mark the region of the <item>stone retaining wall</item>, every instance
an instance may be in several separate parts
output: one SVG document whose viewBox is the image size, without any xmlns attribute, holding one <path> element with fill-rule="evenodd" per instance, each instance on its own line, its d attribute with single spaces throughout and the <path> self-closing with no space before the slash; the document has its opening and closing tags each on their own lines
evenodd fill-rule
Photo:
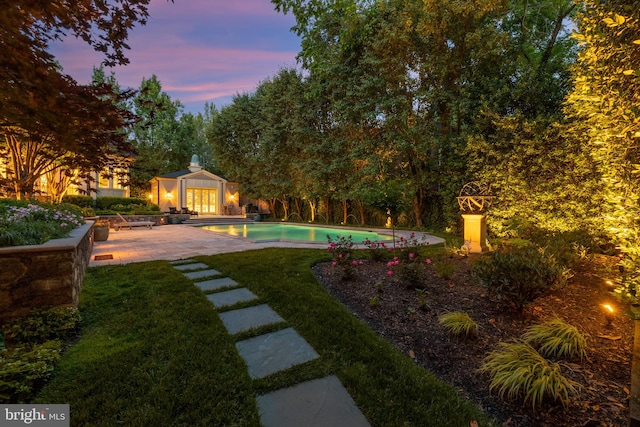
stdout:
<svg viewBox="0 0 640 427">
<path fill-rule="evenodd" d="M 93 244 L 92 231 L 93 221 L 88 221 L 86 224 L 72 231 L 69 238 L 51 240 L 41 245 L 20 246 L 0 248 L 0 324 L 14 318 L 28 314 L 32 308 L 48 308 L 60 306 L 77 306 L 85 271 L 89 263 Z"/>
</svg>

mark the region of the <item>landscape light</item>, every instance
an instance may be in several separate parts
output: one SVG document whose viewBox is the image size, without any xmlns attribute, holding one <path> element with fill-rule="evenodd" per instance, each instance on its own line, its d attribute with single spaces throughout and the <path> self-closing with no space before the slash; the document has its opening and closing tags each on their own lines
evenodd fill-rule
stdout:
<svg viewBox="0 0 640 427">
<path fill-rule="evenodd" d="M 614 318 L 614 310 L 609 304 L 605 304 L 603 305 L 605 318 L 607 322 L 608 327 L 609 326 L 611 325 Z"/>
</svg>

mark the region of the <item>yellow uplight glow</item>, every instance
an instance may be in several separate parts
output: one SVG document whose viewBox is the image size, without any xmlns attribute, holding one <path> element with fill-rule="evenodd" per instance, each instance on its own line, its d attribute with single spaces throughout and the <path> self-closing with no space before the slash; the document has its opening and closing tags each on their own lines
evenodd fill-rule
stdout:
<svg viewBox="0 0 640 427">
<path fill-rule="evenodd" d="M 173 196 L 171 192 L 167 192 L 169 193 L 166 193 L 166 198 L 168 199 L 172 199 Z"/>
</svg>

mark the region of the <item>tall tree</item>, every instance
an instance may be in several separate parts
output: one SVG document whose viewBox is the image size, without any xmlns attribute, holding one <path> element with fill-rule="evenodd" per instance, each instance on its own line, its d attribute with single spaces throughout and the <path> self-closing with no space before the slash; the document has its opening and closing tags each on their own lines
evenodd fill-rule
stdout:
<svg viewBox="0 0 640 427">
<path fill-rule="evenodd" d="M 119 131 L 130 122 L 131 116 L 114 105 L 111 87 L 79 86 L 70 76 L 63 73 L 48 50 L 50 42 L 69 33 L 85 41 L 105 56 L 105 64 L 111 65 L 128 63 L 124 53 L 129 30 L 135 26 L 146 22 L 148 0 L 125 0 L 114 3 L 92 0 L 81 0 L 76 2 L 3 2 L 0 17 L 0 126 L 4 134 L 0 148 L 12 151 L 10 169 L 16 180 L 18 197 L 30 195 L 31 179 L 26 177 L 39 170 L 31 160 L 34 154 L 27 151 L 46 145 L 46 151 L 52 154 L 70 152 L 73 166 L 83 167 L 90 166 L 99 168 L 106 163 L 108 154 L 129 148 L 125 135 Z"/>
<path fill-rule="evenodd" d="M 640 226 L 637 221 L 640 214 L 640 183 L 637 176 L 640 171 L 640 111 L 638 101 L 640 97 L 640 1 L 605 1 L 594 0 L 585 2 L 585 8 L 578 22 L 579 33 L 575 37 L 583 46 L 574 70 L 574 88 L 567 101 L 567 113 L 572 121 L 569 130 L 574 138 L 586 142 L 586 148 L 597 162 L 603 178 L 604 187 L 599 199 L 592 202 L 604 204 L 603 227 L 614 236 L 624 253 L 623 295 L 635 300 L 640 299 Z"/>
<path fill-rule="evenodd" d="M 179 135 L 179 117 L 182 112 L 183 107 L 180 101 L 173 101 L 169 95 L 163 91 L 161 83 L 153 74 L 151 78 L 143 78 L 140 86 L 132 102 L 132 108 L 139 120 L 133 128 L 130 136 L 138 155 L 131 171 L 132 179 L 132 193 L 139 195 L 147 194 L 149 180 L 156 176 L 170 172 L 186 168 L 188 162 L 180 163 L 184 158 L 178 148 L 182 142 Z"/>
</svg>

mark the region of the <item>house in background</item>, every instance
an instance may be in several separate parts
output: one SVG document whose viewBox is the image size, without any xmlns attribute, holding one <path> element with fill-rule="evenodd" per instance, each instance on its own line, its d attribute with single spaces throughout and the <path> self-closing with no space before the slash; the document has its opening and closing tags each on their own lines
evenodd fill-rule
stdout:
<svg viewBox="0 0 640 427">
<path fill-rule="evenodd" d="M 216 215 L 240 213 L 239 203 L 238 185 L 205 170 L 200 166 L 198 156 L 194 154 L 187 169 L 158 176 L 150 180 L 151 190 L 149 197 L 152 203 L 157 204 L 162 211 L 168 212 L 170 207 L 174 207 L 178 209 L 185 207 L 202 215 Z"/>
<path fill-rule="evenodd" d="M 94 199 L 98 197 L 130 197 L 130 166 L 135 160 L 133 157 L 111 156 L 107 167 L 100 171 L 91 171 L 89 180 L 85 180 L 80 184 L 71 184 L 66 194 L 84 194 L 92 196 Z"/>
<path fill-rule="evenodd" d="M 129 197 L 130 167 L 135 158 L 119 155 L 109 156 L 107 167 L 100 171 L 92 171 L 81 177 L 79 171 L 69 171 L 59 166 L 50 168 L 34 182 L 34 197 L 42 201 L 59 202 L 64 195 L 89 195 L 94 199 L 105 196 L 122 197 Z M 0 158 L 0 178 L 12 179 L 12 174 L 8 159 Z M 6 195 L 0 190 L 0 196 L 7 197 L 16 197 L 10 189 L 6 189 Z"/>
</svg>

